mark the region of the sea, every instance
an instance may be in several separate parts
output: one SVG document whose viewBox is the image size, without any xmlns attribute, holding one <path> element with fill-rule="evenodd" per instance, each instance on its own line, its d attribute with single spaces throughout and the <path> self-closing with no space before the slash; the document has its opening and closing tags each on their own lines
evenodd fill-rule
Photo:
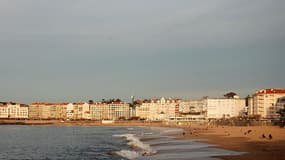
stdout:
<svg viewBox="0 0 285 160">
<path fill-rule="evenodd" d="M 183 130 L 174 128 L 146 127 L 112 127 L 90 126 L 39 126 L 17 125 L 2 125 L 0 128 L 0 159 L 7 160 L 27 159 L 36 160 L 107 160 L 206 160 L 219 159 L 214 157 L 218 156 L 235 155 L 243 154 L 241 153 L 217 148 L 216 146 L 191 140 L 185 140 L 177 139 L 170 135 L 177 134 L 182 134 Z"/>
</svg>

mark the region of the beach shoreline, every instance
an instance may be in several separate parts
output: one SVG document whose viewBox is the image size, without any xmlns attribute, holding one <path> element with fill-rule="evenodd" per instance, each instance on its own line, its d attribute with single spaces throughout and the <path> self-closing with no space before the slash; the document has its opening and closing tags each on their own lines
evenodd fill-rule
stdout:
<svg viewBox="0 0 285 160">
<path fill-rule="evenodd" d="M 227 160 L 248 159 L 268 160 L 266 159 L 275 160 L 280 160 L 285 159 L 285 152 L 283 151 L 285 147 L 285 128 L 280 128 L 276 126 L 210 126 L 206 124 L 198 123 L 188 123 L 184 125 L 179 125 L 176 123 L 152 122 L 132 121 L 116 121 L 115 123 L 107 124 L 102 124 L 101 121 L 71 121 L 51 120 L 0 120 L 0 125 L 14 125 L 12 124 L 21 125 L 45 125 L 68 126 L 104 126 L 108 127 L 115 126 L 126 126 L 157 127 L 176 128 L 180 128 L 184 129 L 183 134 L 171 135 L 179 139 L 189 139 L 215 145 L 216 148 L 220 148 L 228 150 L 236 151 L 244 153 L 240 155 L 228 156 L 222 156 L 216 157 Z M 270 140 L 269 134 L 273 137 Z M 262 137 L 263 134 L 266 137 Z"/>
<path fill-rule="evenodd" d="M 182 127 L 185 131 L 185 135 L 178 135 L 175 137 L 182 139 L 191 139 L 214 145 L 219 148 L 236 151 L 243 153 L 244 154 L 232 156 L 220 156 L 218 157 L 227 160 L 247 159 L 248 160 L 252 159 L 265 160 L 277 160 L 285 159 L 285 155 L 284 151 L 285 145 L 285 129 L 274 126 L 213 126 L 209 127 L 204 125 L 198 125 L 189 127 L 187 126 Z M 273 137 L 270 139 L 269 133 Z M 265 137 L 261 136 L 264 135 Z"/>
</svg>

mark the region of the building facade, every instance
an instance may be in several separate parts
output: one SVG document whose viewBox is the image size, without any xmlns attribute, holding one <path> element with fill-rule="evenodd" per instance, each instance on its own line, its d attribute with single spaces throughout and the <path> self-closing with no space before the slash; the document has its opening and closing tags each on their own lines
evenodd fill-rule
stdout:
<svg viewBox="0 0 285 160">
<path fill-rule="evenodd" d="M 70 103 L 67 105 L 67 109 L 66 113 L 67 119 L 74 120 L 89 120 L 91 119 L 90 108 L 90 104 L 88 103 L 82 102 L 78 102 L 80 103 Z"/>
<path fill-rule="evenodd" d="M 252 113 L 254 113 L 253 108 L 253 97 L 248 96 L 248 97 L 245 98 L 246 102 L 246 107 L 245 111 L 247 114 L 247 116 L 251 116 L 255 114 Z"/>
<path fill-rule="evenodd" d="M 180 100 L 178 99 L 166 99 L 162 97 L 161 99 L 153 99 L 148 101 L 144 101 L 142 104 L 137 107 L 137 111 L 136 115 L 142 119 L 154 121 L 168 120 L 172 117 L 175 117 L 179 115 L 179 106 Z"/>
<path fill-rule="evenodd" d="M 38 102 L 33 102 L 29 107 L 29 119 L 66 119 L 67 111 L 67 104 L 69 103 L 56 103 Z"/>
<path fill-rule="evenodd" d="M 11 102 L 0 102 L 0 118 L 11 119 L 28 119 L 28 114 L 29 106 L 24 104 L 20 104 Z"/>
<path fill-rule="evenodd" d="M 206 108 L 204 99 L 199 99 L 201 100 L 197 100 L 181 101 L 181 103 L 179 105 L 179 112 L 182 113 L 201 113 L 207 110 L 206 109 Z"/>
<path fill-rule="evenodd" d="M 230 118 L 240 116 L 244 114 L 245 110 L 245 99 L 241 99 L 241 98 L 236 97 L 234 98 L 208 98 L 204 99 L 206 107 L 207 113 L 207 119 L 211 119 Z"/>
<path fill-rule="evenodd" d="M 201 99 L 197 100 L 181 101 L 179 104 L 179 117 L 176 117 L 176 119 L 172 118 L 172 120 L 181 121 L 201 121 L 206 120 L 206 107 L 204 99 Z"/>
<path fill-rule="evenodd" d="M 102 102 L 95 102 L 97 103 L 90 104 L 90 109 L 91 119 L 94 120 L 111 120 L 128 119 L 130 116 L 130 106 L 128 103 L 122 102 L 112 102 L 108 103 Z"/>
<path fill-rule="evenodd" d="M 276 105 L 276 110 L 283 109 L 285 109 L 285 96 L 283 97 L 278 98 Z"/>
<path fill-rule="evenodd" d="M 274 119 L 276 116 L 276 106 L 275 108 L 278 99 L 285 96 L 285 89 L 261 89 L 263 90 L 256 91 L 256 92 L 253 96 L 253 105 L 251 114 L 254 115 L 259 115 L 262 117 L 260 118 L 269 119 Z"/>
</svg>

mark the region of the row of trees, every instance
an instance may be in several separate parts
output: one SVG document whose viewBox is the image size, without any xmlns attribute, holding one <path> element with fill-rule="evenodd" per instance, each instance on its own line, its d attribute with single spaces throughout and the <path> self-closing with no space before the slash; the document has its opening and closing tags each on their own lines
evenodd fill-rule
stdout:
<svg viewBox="0 0 285 160">
<path fill-rule="evenodd" d="M 115 103 L 119 103 L 123 101 L 120 99 L 111 99 L 107 100 L 103 99 L 100 101 L 103 103 L 107 103 L 107 104 L 115 102 Z M 93 100 L 89 100 L 88 102 L 89 104 L 93 104 L 95 102 Z"/>
</svg>

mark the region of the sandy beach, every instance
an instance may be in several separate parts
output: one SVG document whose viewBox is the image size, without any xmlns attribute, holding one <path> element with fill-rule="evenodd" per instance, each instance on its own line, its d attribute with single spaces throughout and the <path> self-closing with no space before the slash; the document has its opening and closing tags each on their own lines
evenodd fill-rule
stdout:
<svg viewBox="0 0 285 160">
<path fill-rule="evenodd" d="M 161 127 L 182 128 L 185 130 L 185 134 L 177 135 L 173 135 L 180 139 L 193 139 L 207 143 L 216 145 L 219 148 L 221 148 L 235 151 L 244 152 L 244 154 L 237 156 L 224 156 L 219 158 L 227 160 L 240 160 L 238 159 L 253 160 L 257 159 L 260 160 L 285 160 L 285 128 L 281 128 L 277 126 L 250 126 L 246 127 L 236 126 L 209 126 L 205 124 L 201 124 L 193 123 L 185 125 L 176 125 L 175 123 L 169 124 L 165 123 L 131 122 L 119 122 L 111 125 L 120 126 L 138 126 Z M 272 137 L 270 139 L 269 135 L 270 133 Z"/>
<path fill-rule="evenodd" d="M 136 126 L 159 127 L 183 128 L 186 133 L 179 135 L 173 135 L 180 139 L 193 139 L 207 143 L 217 145 L 218 149 L 219 148 L 227 149 L 235 151 L 245 152 L 247 153 L 237 156 L 228 156 L 218 157 L 220 158 L 228 160 L 246 159 L 273 160 L 280 160 L 285 159 L 285 128 L 280 128 L 276 126 L 250 126 L 246 127 L 234 126 L 210 126 L 202 124 L 193 123 L 185 125 L 170 124 L 158 122 L 151 122 L 129 121 L 123 121 L 117 122 L 112 124 L 104 125 L 99 121 L 67 121 L 63 122 L 58 120 L 24 120 L 15 120 L 13 121 L 10 120 L 6 121 L 2 121 L 2 123 L 12 124 L 41 125 L 60 125 L 67 126 L 71 125 L 102 126 Z M 268 137 L 271 133 L 272 138 Z"/>
<path fill-rule="evenodd" d="M 220 158 L 228 160 L 245 159 L 274 160 L 278 160 L 285 159 L 285 151 L 284 153 L 285 145 L 285 129 L 274 126 L 258 126 L 242 127 L 234 126 L 236 127 L 227 126 L 223 126 L 209 127 L 202 125 L 193 125 L 190 127 L 183 127 L 185 130 L 185 135 L 181 135 L 177 136 L 179 138 L 194 139 L 208 143 L 217 145 L 220 148 L 243 152 L 247 152 L 245 154 L 238 156 L 225 156 Z M 268 137 L 271 133 L 272 138 Z"/>
</svg>

